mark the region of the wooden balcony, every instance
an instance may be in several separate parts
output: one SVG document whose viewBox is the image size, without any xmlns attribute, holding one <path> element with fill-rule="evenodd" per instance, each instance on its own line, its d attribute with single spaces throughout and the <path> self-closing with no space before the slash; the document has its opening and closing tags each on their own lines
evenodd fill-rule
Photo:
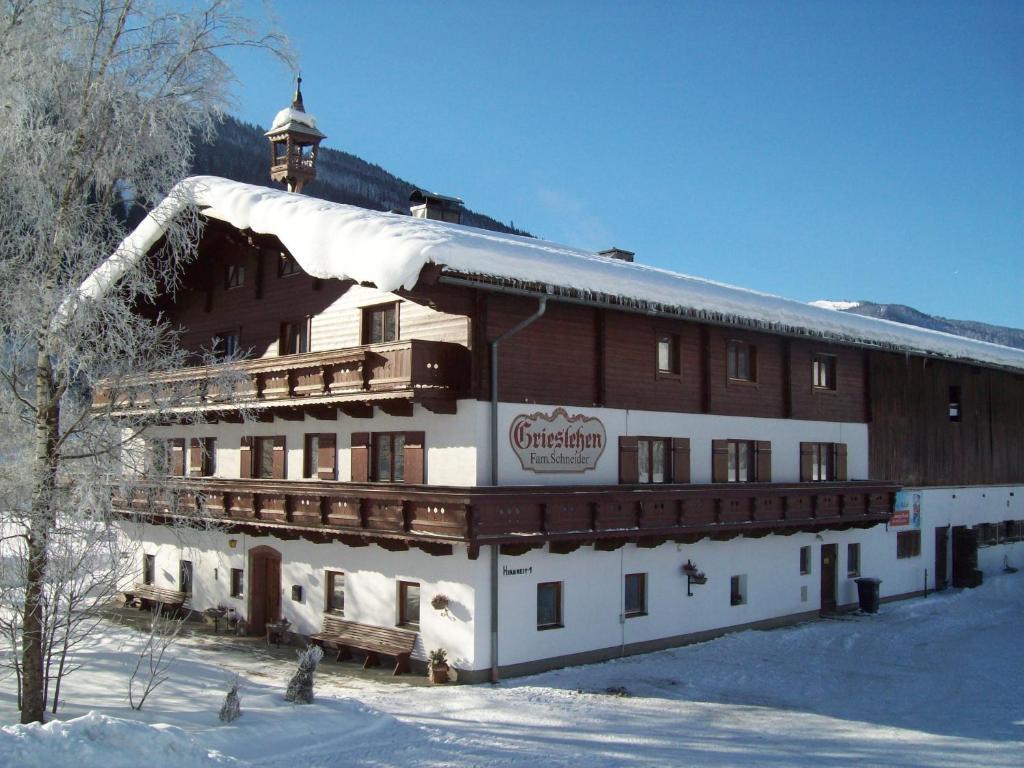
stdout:
<svg viewBox="0 0 1024 768">
<path fill-rule="evenodd" d="M 456 400 L 466 394 L 470 362 L 468 349 L 455 343 L 413 340 L 319 352 L 246 360 L 218 365 L 185 368 L 163 374 L 131 378 L 114 386 L 98 387 L 94 394 L 93 408 L 110 410 L 117 416 L 163 409 L 170 413 L 201 411 L 231 419 L 231 412 L 249 408 L 259 415 L 299 415 L 311 411 L 326 415 L 338 408 L 355 416 L 371 416 L 374 404 L 395 415 L 411 415 L 414 401 L 440 413 L 454 413 Z"/>
<path fill-rule="evenodd" d="M 418 546 L 436 554 L 449 553 L 454 542 L 468 543 L 472 557 L 481 545 L 498 544 L 510 555 L 549 543 L 553 551 L 569 551 L 585 543 L 606 549 L 629 541 L 652 546 L 668 540 L 693 542 L 705 537 L 726 538 L 869 526 L 888 521 L 899 485 L 862 480 L 832 483 L 643 486 L 462 488 L 306 481 L 186 479 L 160 489 L 137 487 L 130 498 L 115 498 L 115 507 L 145 517 L 194 516 L 250 532 L 323 541 L 338 539 L 355 546 L 373 541 L 392 549 Z"/>
</svg>

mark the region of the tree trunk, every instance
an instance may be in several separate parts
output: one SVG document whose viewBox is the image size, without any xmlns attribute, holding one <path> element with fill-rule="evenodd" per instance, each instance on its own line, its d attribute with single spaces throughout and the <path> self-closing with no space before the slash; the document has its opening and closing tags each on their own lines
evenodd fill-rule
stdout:
<svg viewBox="0 0 1024 768">
<path fill-rule="evenodd" d="M 22 686 L 21 723 L 43 722 L 45 713 L 44 635 L 45 625 L 43 598 L 48 555 L 48 538 L 54 522 L 56 452 L 59 424 L 59 403 L 55 391 L 52 365 L 44 344 L 40 343 L 37 354 L 36 380 L 35 456 L 33 464 L 33 483 L 34 489 L 28 539 L 28 555 L 22 635 Z"/>
</svg>

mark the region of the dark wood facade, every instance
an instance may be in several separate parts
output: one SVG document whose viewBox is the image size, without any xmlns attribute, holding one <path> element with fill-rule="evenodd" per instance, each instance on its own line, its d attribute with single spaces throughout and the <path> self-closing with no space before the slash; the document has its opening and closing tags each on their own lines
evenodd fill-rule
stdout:
<svg viewBox="0 0 1024 768">
<path fill-rule="evenodd" d="M 870 424 L 870 477 L 916 485 L 1024 482 L 1024 376 L 995 369 L 839 345 L 612 308 L 551 300 L 542 318 L 501 344 L 499 400 L 507 402 Z M 426 269 L 414 290 L 402 292 L 399 338 L 412 356 L 421 340 L 459 347 L 445 353 L 444 372 L 427 381 L 412 367 L 393 388 L 368 363 L 369 348 L 360 345 L 361 308 L 337 304 L 354 285 L 348 281 L 314 279 L 300 271 L 282 277 L 279 268 L 285 250 L 275 238 L 249 236 L 219 222 L 208 224 L 199 258 L 189 269 L 181 291 L 158 307 L 183 329 L 182 343 L 190 349 L 208 348 L 212 335 L 239 328 L 241 347 L 269 357 L 250 363 L 286 371 L 281 387 L 266 387 L 267 373 L 254 373 L 251 402 L 283 409 L 345 400 L 352 415 L 372 416 L 373 398 L 364 395 L 389 388 L 388 398 L 404 387 L 410 401 L 415 391 L 423 404 L 442 402 L 434 409 L 449 413 L 456 398 L 490 399 L 488 343 L 536 311 L 538 300 L 534 297 L 450 284 L 437 268 Z M 336 329 L 328 333 L 326 359 L 360 357 L 351 392 L 335 392 L 336 373 L 297 354 L 271 363 L 283 323 L 327 313 L 335 313 Z M 748 382 L 729 377 L 726 356 L 733 340 L 756 350 L 755 373 Z M 829 387 L 813 386 L 810 361 L 823 354 L 834 361 L 834 384 Z M 676 371 L 657 370 L 657 338 L 670 336 L 679 363 Z M 948 418 L 950 387 L 957 387 L 963 404 L 959 422 Z M 224 271 L 231 264 L 245 268 L 244 285 L 230 289 Z M 412 415 L 411 407 L 394 407 L 394 415 Z M 187 374 L 203 378 L 198 368 Z"/>
</svg>

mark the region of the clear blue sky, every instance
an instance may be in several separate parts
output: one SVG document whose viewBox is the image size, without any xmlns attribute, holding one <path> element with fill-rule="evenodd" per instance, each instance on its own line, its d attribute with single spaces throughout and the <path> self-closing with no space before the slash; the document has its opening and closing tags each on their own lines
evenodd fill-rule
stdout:
<svg viewBox="0 0 1024 768">
<path fill-rule="evenodd" d="M 462 197 L 469 206 L 548 239 L 595 250 L 614 245 L 636 251 L 638 261 L 800 300 L 855 299 L 905 303 L 932 314 L 1024 327 L 1024 2 L 451 2 L 314 2 L 289 0 L 275 4 L 278 22 L 299 56 L 307 105 L 329 137 L 325 145 L 354 153 L 418 185 Z M 236 55 L 238 117 L 265 126 L 290 97 L 291 75 L 280 63 L 250 55 Z"/>
</svg>

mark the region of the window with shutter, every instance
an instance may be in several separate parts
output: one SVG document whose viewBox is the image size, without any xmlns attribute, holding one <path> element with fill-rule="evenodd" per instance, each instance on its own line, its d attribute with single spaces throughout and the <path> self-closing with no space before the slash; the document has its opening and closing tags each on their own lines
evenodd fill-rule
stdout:
<svg viewBox="0 0 1024 768">
<path fill-rule="evenodd" d="M 317 465 L 317 478 L 324 480 L 333 480 L 337 479 L 337 460 L 336 437 L 334 433 L 323 433 L 318 436 Z"/>
<path fill-rule="evenodd" d="M 672 483 L 690 483 L 690 442 L 689 438 L 674 438 L 671 440 L 672 456 Z"/>
<path fill-rule="evenodd" d="M 168 441 L 169 456 L 170 458 L 168 469 L 169 475 L 180 477 L 185 475 L 185 438 L 176 438 Z"/>
<path fill-rule="evenodd" d="M 421 484 L 425 482 L 425 432 L 406 432 L 404 443 L 404 482 L 411 484 Z"/>
<path fill-rule="evenodd" d="M 801 442 L 800 447 L 800 482 L 816 482 L 842 480 L 846 480 L 846 444 Z"/>
<path fill-rule="evenodd" d="M 244 436 L 241 438 L 240 451 L 240 478 L 252 478 L 254 475 L 254 439 L 250 436 Z"/>
<path fill-rule="evenodd" d="M 215 459 L 216 441 L 212 436 L 207 438 L 192 438 L 190 442 L 189 457 L 190 475 L 208 477 L 215 475 L 216 465 Z"/>
</svg>

